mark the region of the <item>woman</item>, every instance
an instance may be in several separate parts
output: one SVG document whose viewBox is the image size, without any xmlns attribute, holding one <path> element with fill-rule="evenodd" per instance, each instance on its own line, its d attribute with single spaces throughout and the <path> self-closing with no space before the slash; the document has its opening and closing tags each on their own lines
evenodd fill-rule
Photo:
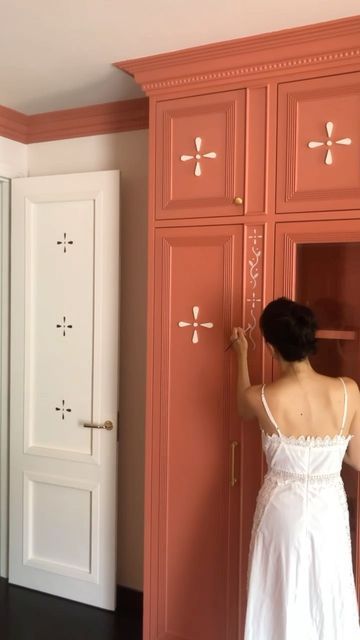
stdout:
<svg viewBox="0 0 360 640">
<path fill-rule="evenodd" d="M 267 386 L 251 386 L 247 367 L 247 341 L 242 328 L 233 329 L 232 340 L 238 363 L 237 402 L 240 415 L 245 419 L 256 418 L 261 427 L 263 449 L 267 458 L 268 471 L 257 499 L 250 549 L 248 581 L 248 597 L 245 632 L 245 640 L 359 640 L 360 632 L 352 563 L 347 502 L 340 473 L 343 460 L 360 471 L 360 407 L 358 386 L 350 378 L 332 378 L 316 373 L 307 357 L 315 351 L 316 321 L 310 309 L 284 297 L 270 303 L 263 312 L 259 323 L 271 355 L 279 361 L 280 378 Z"/>
</svg>

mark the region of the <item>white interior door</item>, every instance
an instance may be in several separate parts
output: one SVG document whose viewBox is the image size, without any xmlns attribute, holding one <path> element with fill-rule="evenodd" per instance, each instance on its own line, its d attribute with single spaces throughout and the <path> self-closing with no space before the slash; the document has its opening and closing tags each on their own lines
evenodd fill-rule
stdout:
<svg viewBox="0 0 360 640">
<path fill-rule="evenodd" d="M 116 564 L 116 456 L 118 393 L 119 270 L 119 173 L 115 171 L 16 179 L 12 183 L 10 436 L 10 512 L 9 579 L 11 583 L 109 609 L 115 608 Z M 85 425 L 103 425 L 107 420 L 113 424 L 113 430 L 89 428 Z"/>
</svg>

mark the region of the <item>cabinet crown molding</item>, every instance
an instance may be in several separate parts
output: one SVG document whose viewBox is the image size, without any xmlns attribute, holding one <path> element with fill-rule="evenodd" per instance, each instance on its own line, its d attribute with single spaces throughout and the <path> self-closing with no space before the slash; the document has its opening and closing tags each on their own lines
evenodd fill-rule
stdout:
<svg viewBox="0 0 360 640">
<path fill-rule="evenodd" d="M 115 62 L 114 66 L 133 76 L 147 94 L 152 95 L 187 92 L 198 88 L 202 90 L 253 77 L 259 78 L 279 75 L 324 68 L 333 70 L 340 66 L 344 73 L 344 65 L 351 65 L 350 72 L 360 59 L 360 15 L 348 18 L 273 32 L 166 53 L 125 61 Z"/>
</svg>

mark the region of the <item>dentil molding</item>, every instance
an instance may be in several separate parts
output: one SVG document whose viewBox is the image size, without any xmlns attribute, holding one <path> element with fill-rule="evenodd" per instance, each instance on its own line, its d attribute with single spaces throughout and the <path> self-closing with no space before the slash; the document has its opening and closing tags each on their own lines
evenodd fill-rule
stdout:
<svg viewBox="0 0 360 640">
<path fill-rule="evenodd" d="M 340 66 L 344 71 L 344 64 L 355 65 L 360 63 L 360 15 L 339 20 L 248 37 L 142 58 L 114 63 L 117 67 L 133 76 L 148 95 L 154 95 L 174 92 L 181 93 L 198 88 L 202 90 L 246 78 L 277 76 L 302 71 L 307 71 L 325 68 L 330 71 Z"/>
</svg>

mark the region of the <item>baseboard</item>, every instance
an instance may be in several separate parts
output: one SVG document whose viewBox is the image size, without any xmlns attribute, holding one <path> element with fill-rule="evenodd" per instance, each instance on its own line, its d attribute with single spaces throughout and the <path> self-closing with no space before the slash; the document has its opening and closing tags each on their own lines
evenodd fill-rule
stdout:
<svg viewBox="0 0 360 640">
<path fill-rule="evenodd" d="M 143 612 L 143 594 L 142 592 L 118 585 L 117 588 L 117 612 L 125 618 L 129 618 L 142 620 Z M 67 605 L 80 605 L 81 603 L 65 599 L 60 597 L 23 587 L 9 584 L 8 578 L 0 578 L 0 595 L 2 598 L 9 588 L 15 589 L 22 592 L 23 594 L 30 593 L 34 594 L 36 596 L 62 600 Z M 87 607 L 91 605 L 81 605 Z M 1 630 L 0 632 L 0 636 L 2 639 Z"/>
<path fill-rule="evenodd" d="M 127 615 L 141 619 L 143 615 L 143 593 L 139 591 L 122 586 L 118 585 L 117 588 L 117 609 Z"/>
</svg>

